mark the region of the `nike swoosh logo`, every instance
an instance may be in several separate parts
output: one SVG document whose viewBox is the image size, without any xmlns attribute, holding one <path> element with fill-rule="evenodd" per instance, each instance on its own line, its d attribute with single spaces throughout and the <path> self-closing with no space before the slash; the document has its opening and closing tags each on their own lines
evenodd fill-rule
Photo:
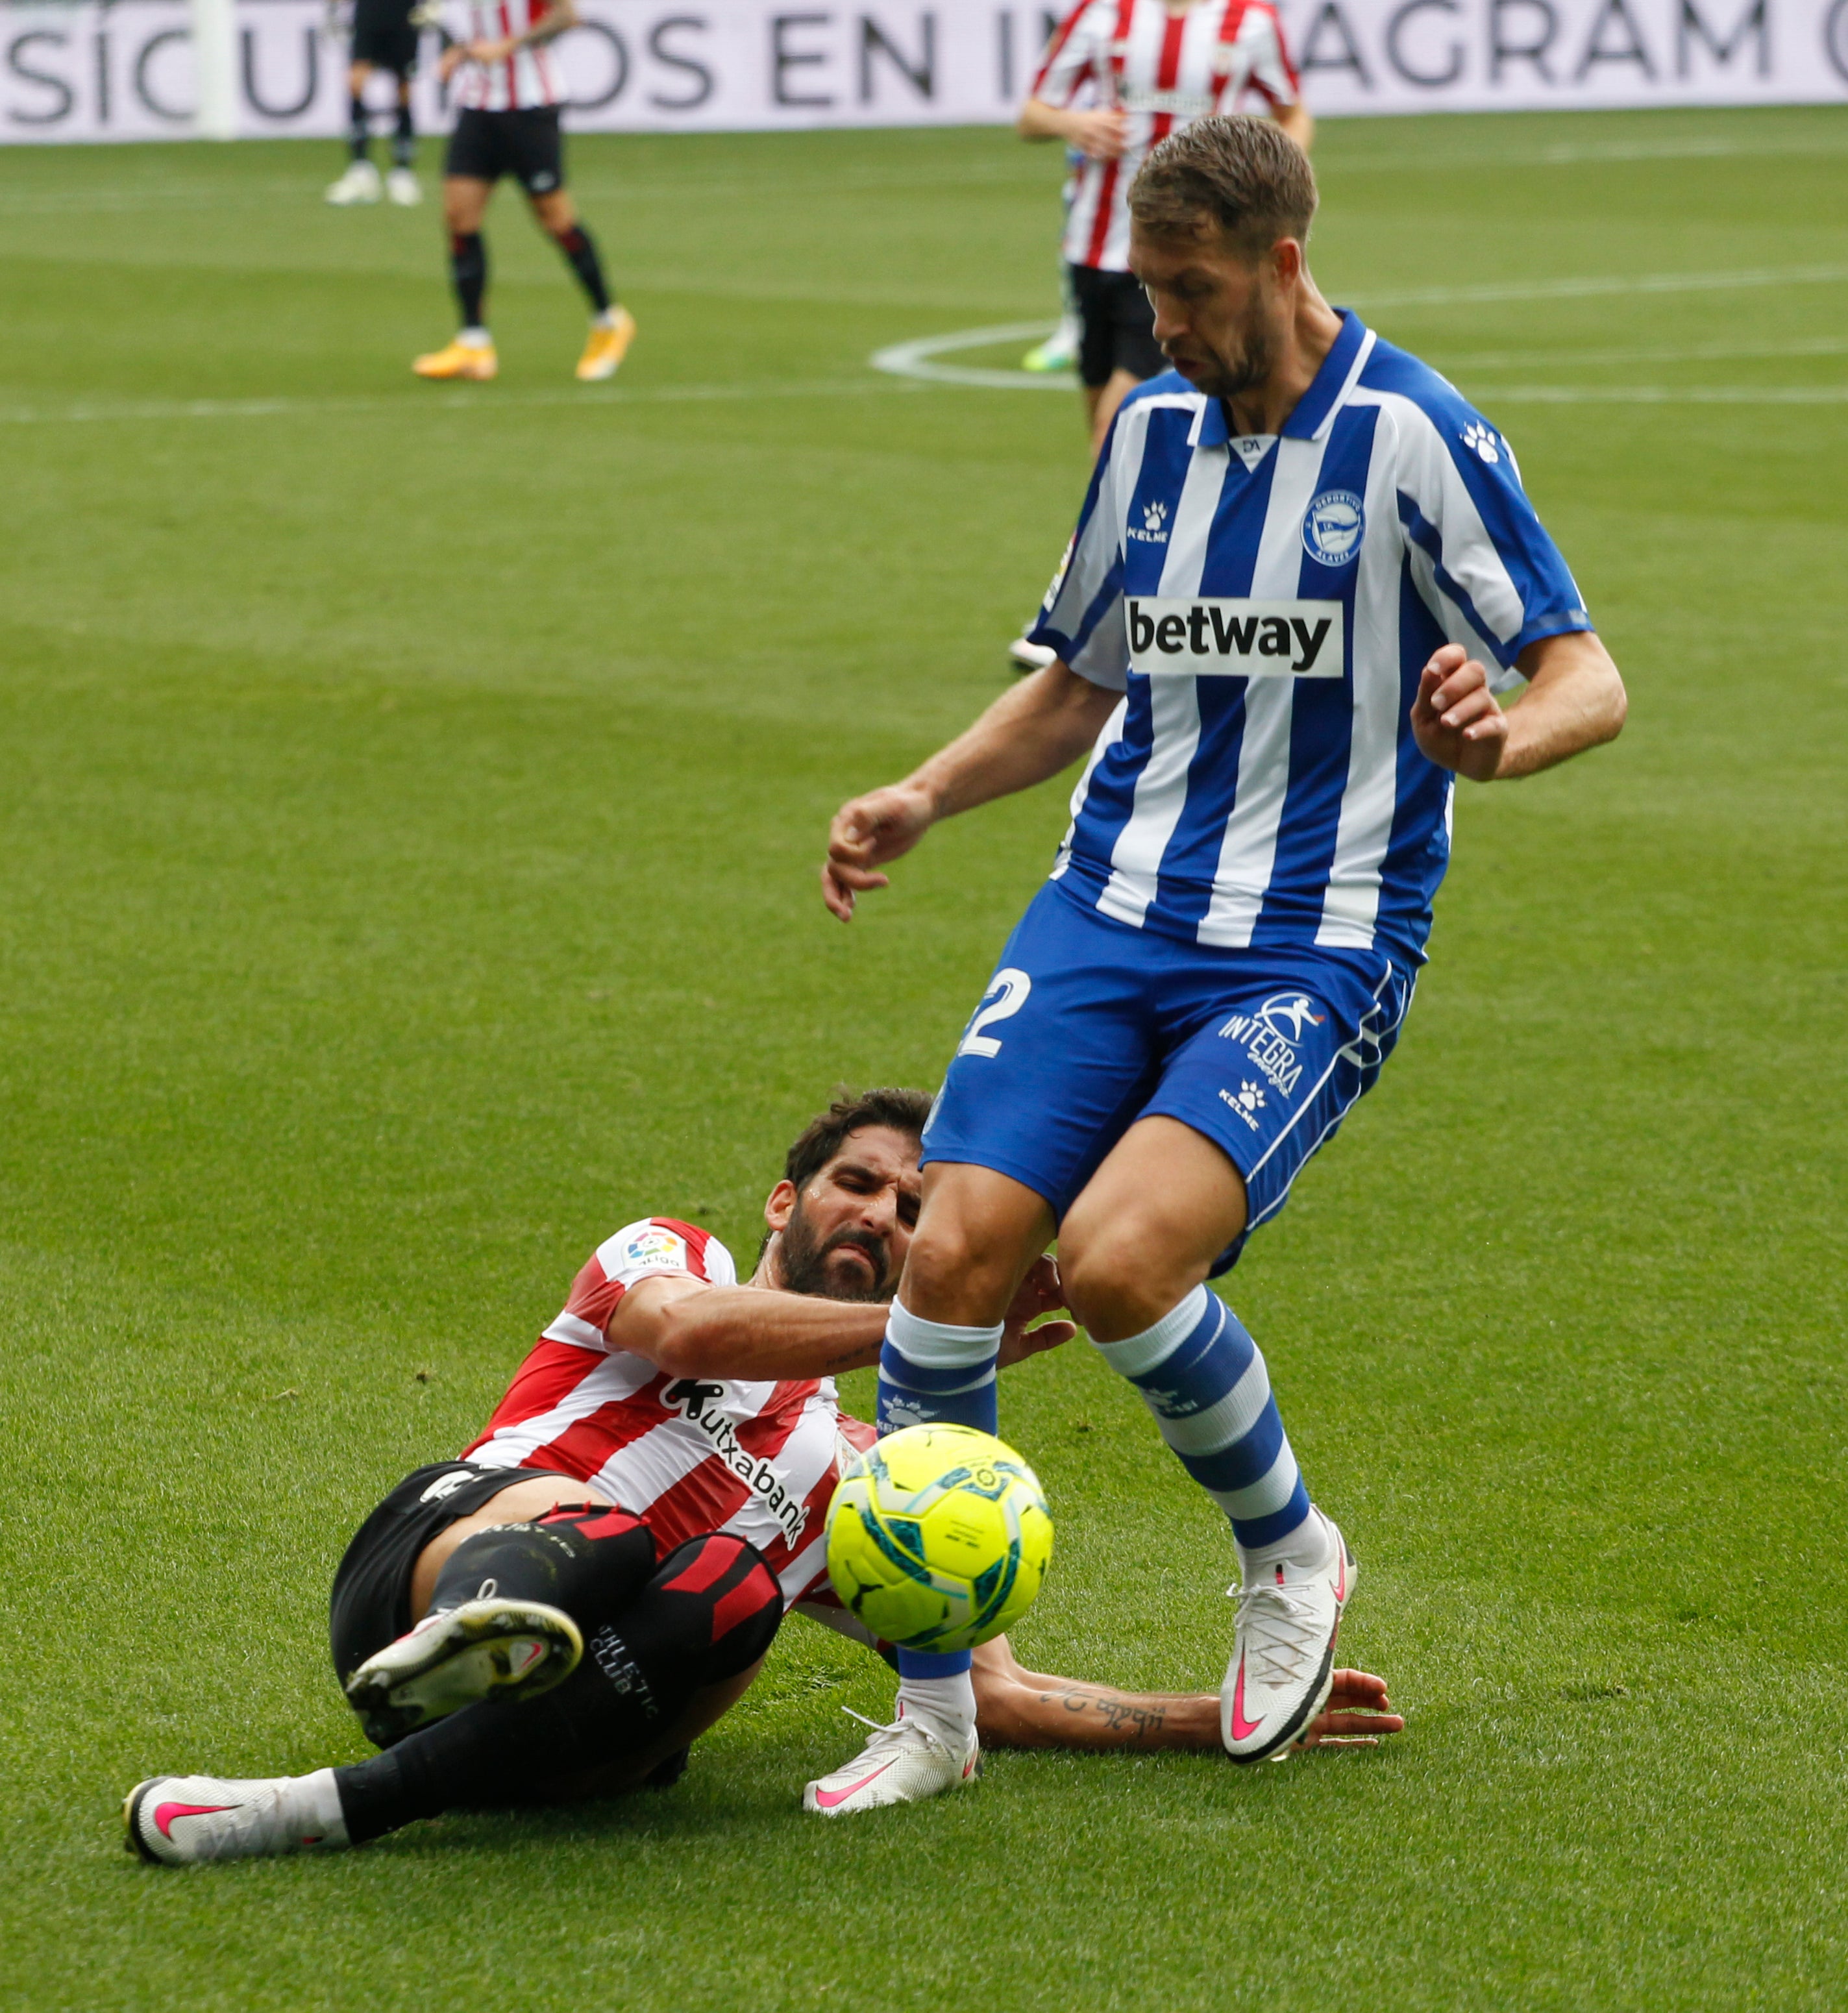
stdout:
<svg viewBox="0 0 1848 2013">
<path fill-rule="evenodd" d="M 1248 1721 L 1243 1718 L 1242 1703 L 1245 1679 L 1245 1665 L 1242 1657 L 1235 1683 L 1231 1723 L 1232 1737 L 1236 1741 L 1241 1741 L 1258 1731 L 1263 1721 Z"/>
<path fill-rule="evenodd" d="M 831 1792 L 817 1789 L 816 1797 L 817 1808 L 832 1809 L 843 1803 L 882 1774 L 894 1764 L 888 1762 L 842 1790 Z"/>
<path fill-rule="evenodd" d="M 1346 1603 L 1348 1565 L 1346 1546 L 1338 1541 L 1338 1549 L 1339 1561 L 1339 1575 L 1335 1590 L 1335 1596 L 1338 1603 Z"/>
<path fill-rule="evenodd" d="M 154 1815 L 155 1827 L 163 1836 L 171 1839 L 170 1825 L 177 1818 L 198 1815 L 211 1815 L 230 1809 L 234 1806 L 198 1806 L 180 1803 L 166 1803 L 157 1806 Z"/>
</svg>

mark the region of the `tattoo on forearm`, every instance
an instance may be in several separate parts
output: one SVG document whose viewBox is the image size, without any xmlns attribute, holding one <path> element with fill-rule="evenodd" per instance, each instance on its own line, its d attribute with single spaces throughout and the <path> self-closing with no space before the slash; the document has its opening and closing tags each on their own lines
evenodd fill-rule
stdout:
<svg viewBox="0 0 1848 2013">
<path fill-rule="evenodd" d="M 1054 1693 L 1040 1693 L 1042 1703 L 1056 1703 L 1074 1716 L 1090 1714 L 1099 1719 L 1112 1732 L 1125 1733 L 1129 1743 L 1149 1738 L 1162 1731 L 1166 1723 L 1166 1710 L 1160 1705 L 1139 1703 L 1125 1697 L 1100 1690 L 1088 1690 L 1072 1687 Z"/>
</svg>

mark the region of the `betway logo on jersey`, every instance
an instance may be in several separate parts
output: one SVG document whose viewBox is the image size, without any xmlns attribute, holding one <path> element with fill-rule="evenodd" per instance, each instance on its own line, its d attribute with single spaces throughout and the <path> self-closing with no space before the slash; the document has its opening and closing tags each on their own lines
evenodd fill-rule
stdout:
<svg viewBox="0 0 1848 2013">
<path fill-rule="evenodd" d="M 1131 662 L 1145 675 L 1341 678 L 1345 657 L 1344 605 L 1331 600 L 1258 601 L 1251 599 L 1130 596 L 1125 602 Z"/>
<path fill-rule="evenodd" d="M 725 1388 L 720 1383 L 683 1378 L 667 1386 L 662 1394 L 663 1403 L 681 1411 L 710 1443 L 721 1461 L 761 1500 L 783 1529 L 788 1543 L 793 1550 L 806 1525 L 808 1513 L 806 1505 L 788 1491 L 770 1460 L 752 1455 L 740 1446 L 731 1420 L 716 1403 Z"/>
</svg>

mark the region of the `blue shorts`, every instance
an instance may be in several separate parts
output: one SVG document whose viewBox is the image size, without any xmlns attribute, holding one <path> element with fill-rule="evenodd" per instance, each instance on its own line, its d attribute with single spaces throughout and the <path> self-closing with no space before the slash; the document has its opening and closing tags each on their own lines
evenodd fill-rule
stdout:
<svg viewBox="0 0 1848 2013">
<path fill-rule="evenodd" d="M 1115 921 L 1049 882 L 1020 921 L 963 1035 L 925 1132 L 922 1160 L 974 1164 L 1005 1174 L 1042 1195 L 1060 1221 L 1110 1151 L 1136 1120 L 1158 1114 L 1174 1118 L 1220 1146 L 1245 1178 L 1248 1200 L 1247 1230 L 1214 1264 L 1215 1275 L 1235 1263 L 1247 1234 L 1283 1206 L 1297 1172 L 1375 1079 L 1412 1000 L 1414 967 L 1383 950 L 1208 948 Z"/>
</svg>

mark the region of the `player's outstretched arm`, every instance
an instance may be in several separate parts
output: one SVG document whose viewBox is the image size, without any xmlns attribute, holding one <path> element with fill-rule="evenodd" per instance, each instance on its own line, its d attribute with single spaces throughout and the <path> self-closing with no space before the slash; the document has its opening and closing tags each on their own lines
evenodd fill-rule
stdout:
<svg viewBox="0 0 1848 2013">
<path fill-rule="evenodd" d="M 1221 1751 L 1218 1694 L 1145 1694 L 1027 1671 L 1018 1664 L 1004 1635 L 974 1651 L 973 1669 L 980 1737 L 988 1747 Z M 1370 1745 L 1403 1729 L 1403 1719 L 1392 1711 L 1385 1681 L 1364 1672 L 1336 1670 L 1328 1704 L 1296 1744 L 1305 1747 L 1328 1744 Z"/>
<path fill-rule="evenodd" d="M 857 894 L 889 885 L 880 867 L 913 849 L 931 825 L 942 819 L 1045 781 L 1088 750 L 1120 698 L 1056 663 L 1024 680 L 995 702 L 969 729 L 903 781 L 849 801 L 835 815 L 821 877 L 825 904 L 844 922 L 851 919 Z"/>
<path fill-rule="evenodd" d="M 1508 780 L 1535 773 L 1617 736 L 1627 716 L 1627 696 L 1617 667 L 1594 631 L 1572 631 L 1539 639 L 1521 653 L 1515 664 L 1528 682 L 1517 706 L 1505 712 L 1489 688 L 1485 667 L 1455 644 L 1440 648 L 1424 668 L 1410 714 L 1414 738 L 1428 760 L 1474 781 Z"/>
<path fill-rule="evenodd" d="M 717 1288 L 683 1273 L 642 1279 L 626 1293 L 605 1331 L 613 1346 L 642 1356 L 670 1375 L 770 1381 L 824 1377 L 878 1363 L 888 1314 L 885 1302 L 845 1302 L 755 1285 Z M 1044 1319 L 1063 1310 L 1062 1293 L 1054 1261 L 1043 1257 L 1028 1271 L 1008 1311 L 999 1359 L 1002 1368 L 1067 1342 L 1077 1332 L 1070 1321 Z"/>
</svg>

